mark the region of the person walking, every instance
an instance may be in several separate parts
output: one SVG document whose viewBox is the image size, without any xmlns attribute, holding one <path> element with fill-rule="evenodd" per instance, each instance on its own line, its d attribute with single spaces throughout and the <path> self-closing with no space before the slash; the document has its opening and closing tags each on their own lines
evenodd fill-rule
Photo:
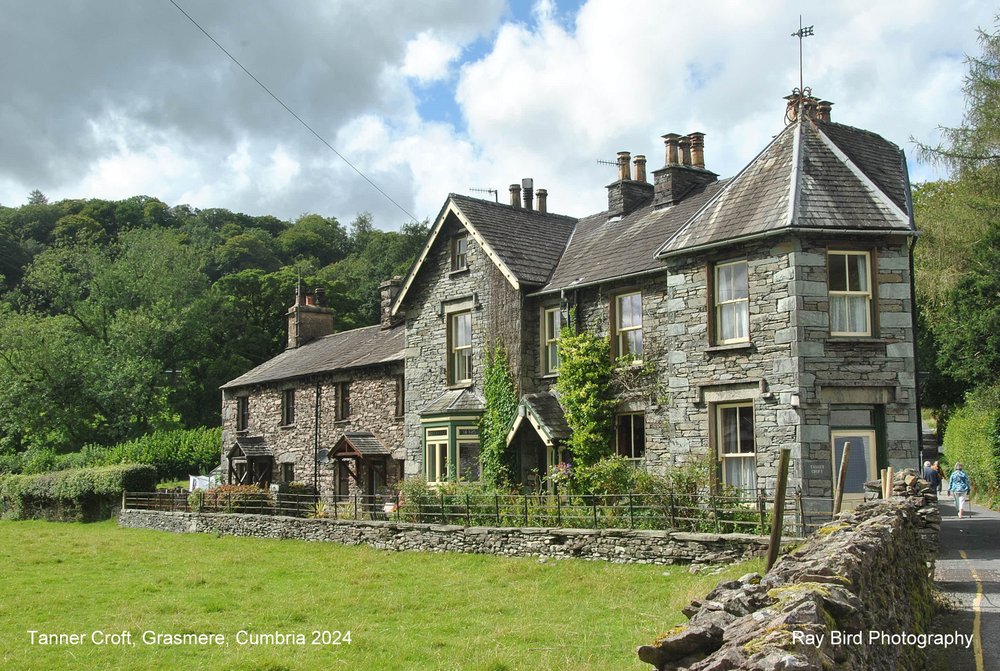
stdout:
<svg viewBox="0 0 1000 671">
<path fill-rule="evenodd" d="M 931 466 L 937 474 L 937 486 L 936 490 L 938 494 L 941 494 L 942 484 L 945 478 L 944 473 L 939 460 L 935 460 Z"/>
<path fill-rule="evenodd" d="M 922 475 L 923 479 L 927 481 L 935 492 L 939 491 L 941 482 L 939 471 L 935 470 L 929 460 L 924 462 L 923 472 Z"/>
<path fill-rule="evenodd" d="M 955 464 L 954 469 L 949 479 L 949 491 L 954 498 L 957 511 L 958 517 L 962 518 L 966 502 L 968 499 L 971 489 L 971 482 L 969 476 L 964 472 L 962 464 L 959 462 Z"/>
</svg>

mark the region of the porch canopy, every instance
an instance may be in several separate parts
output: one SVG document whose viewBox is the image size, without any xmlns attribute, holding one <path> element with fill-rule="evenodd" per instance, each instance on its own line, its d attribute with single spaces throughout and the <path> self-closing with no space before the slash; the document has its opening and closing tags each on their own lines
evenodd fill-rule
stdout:
<svg viewBox="0 0 1000 671">
<path fill-rule="evenodd" d="M 563 410 L 555 396 L 547 392 L 523 395 L 517 408 L 517 412 L 506 436 L 506 442 L 509 446 L 514 440 L 519 430 L 526 425 L 532 427 L 546 447 L 557 447 L 570 437 L 571 431 L 566 421 Z"/>
<path fill-rule="evenodd" d="M 367 460 L 373 458 L 380 458 L 390 457 L 391 453 L 372 432 L 345 432 L 337 441 L 329 454 L 331 459 L 356 459 Z"/>
<path fill-rule="evenodd" d="M 273 476 L 274 454 L 262 436 L 241 436 L 236 439 L 228 453 L 228 484 L 249 484 L 265 487 L 269 486 Z"/>
</svg>

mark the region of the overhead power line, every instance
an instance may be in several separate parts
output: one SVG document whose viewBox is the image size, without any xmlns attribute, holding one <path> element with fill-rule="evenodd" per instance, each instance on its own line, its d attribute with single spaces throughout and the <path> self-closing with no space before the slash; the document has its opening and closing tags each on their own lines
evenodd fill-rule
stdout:
<svg viewBox="0 0 1000 671">
<path fill-rule="evenodd" d="M 314 136 L 385 198 L 414 222 L 419 223 L 416 217 L 402 206 L 335 148 L 274 93 L 220 43 L 187 12 L 174 0 L 168 1 L 197 28 L 249 77 L 276 102 Z"/>
</svg>

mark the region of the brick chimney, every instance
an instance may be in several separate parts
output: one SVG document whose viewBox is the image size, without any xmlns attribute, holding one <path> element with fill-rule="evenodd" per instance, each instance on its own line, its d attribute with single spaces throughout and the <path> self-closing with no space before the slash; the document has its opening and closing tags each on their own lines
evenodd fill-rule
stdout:
<svg viewBox="0 0 1000 671">
<path fill-rule="evenodd" d="M 704 133 L 696 132 L 686 136 L 670 133 L 662 136 L 665 144 L 665 164 L 663 168 L 653 171 L 654 181 L 654 206 L 664 206 L 678 203 L 690 193 L 696 189 L 715 181 L 718 176 L 705 168 L 704 147 Z"/>
<path fill-rule="evenodd" d="M 391 329 L 403 321 L 400 315 L 393 316 L 391 313 L 392 306 L 402 287 L 402 278 L 399 276 L 395 276 L 390 279 L 383 282 L 379 285 L 381 315 L 381 330 Z"/>
<path fill-rule="evenodd" d="M 286 349 L 291 349 L 299 347 L 313 340 L 333 333 L 333 310 L 325 306 L 325 289 L 317 288 L 311 293 L 306 293 L 300 281 L 296 287 L 295 302 L 287 313 L 288 321 L 288 340 Z"/>
<path fill-rule="evenodd" d="M 786 123 L 790 124 L 797 120 L 800 112 L 807 118 L 823 122 L 831 122 L 832 102 L 821 100 L 811 95 L 811 90 L 807 87 L 803 95 L 796 87 L 790 95 L 783 97 L 786 101 Z"/>
<path fill-rule="evenodd" d="M 637 156 L 637 171 L 636 179 L 632 180 L 630 166 L 630 152 L 622 151 L 618 153 L 618 180 L 607 186 L 608 192 L 608 216 L 613 217 L 626 215 L 642 206 L 647 205 L 653 195 L 653 186 L 649 184 L 645 180 L 644 156 Z M 642 166 L 640 175 L 640 163 Z"/>
</svg>

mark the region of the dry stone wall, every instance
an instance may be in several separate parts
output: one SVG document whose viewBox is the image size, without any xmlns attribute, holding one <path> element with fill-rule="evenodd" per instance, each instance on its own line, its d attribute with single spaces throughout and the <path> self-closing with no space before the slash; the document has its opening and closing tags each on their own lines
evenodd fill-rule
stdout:
<svg viewBox="0 0 1000 671">
<path fill-rule="evenodd" d="M 892 500 L 867 503 L 822 528 L 801 547 L 782 558 L 765 577 L 752 573 L 738 580 L 720 583 L 713 591 L 684 610 L 690 621 L 665 633 L 655 643 L 638 648 L 638 658 L 662 671 L 777 671 L 783 669 L 818 671 L 835 668 L 844 671 L 915 671 L 924 668 L 924 652 L 912 637 L 925 632 L 933 612 L 931 575 L 940 521 L 935 492 L 911 471 L 896 478 Z"/>
<path fill-rule="evenodd" d="M 550 558 L 578 558 L 619 563 L 654 564 L 720 564 L 742 561 L 766 552 L 767 538 L 736 533 L 726 535 L 664 531 L 567 529 L 563 528 L 504 528 L 422 524 L 388 521 L 364 521 L 298 518 L 260 515 L 172 512 L 125 509 L 119 515 L 119 526 L 131 528 L 148 528 L 179 533 L 202 533 L 269 538 L 335 542 L 350 545 L 363 544 L 386 550 L 405 551 L 457 552 L 506 556 L 534 556 Z"/>
</svg>

